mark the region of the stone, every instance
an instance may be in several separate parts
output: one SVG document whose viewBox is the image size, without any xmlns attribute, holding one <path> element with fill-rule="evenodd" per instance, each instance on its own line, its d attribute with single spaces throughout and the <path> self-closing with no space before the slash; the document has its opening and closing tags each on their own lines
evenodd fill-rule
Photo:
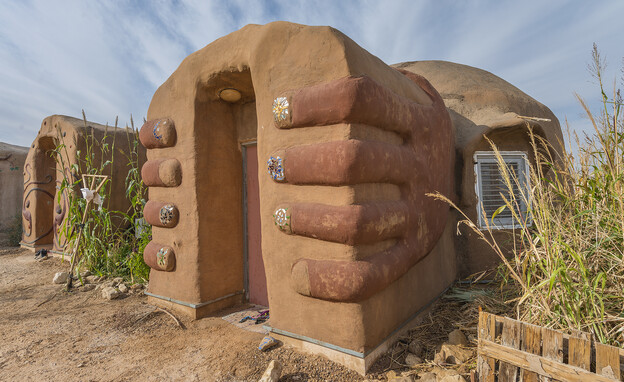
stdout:
<svg viewBox="0 0 624 382">
<path fill-rule="evenodd" d="M 413 354 L 420 357 L 422 355 L 423 349 L 422 345 L 419 340 L 414 340 L 409 343 L 408 347 L 408 351 Z"/>
<path fill-rule="evenodd" d="M 69 275 L 68 272 L 58 272 L 54 275 L 53 279 L 53 283 L 56 284 L 62 284 L 66 283 Z"/>
<path fill-rule="evenodd" d="M 391 370 L 385 373 L 387 379 L 390 380 L 394 379 L 398 377 L 398 374 L 393 370 Z"/>
<path fill-rule="evenodd" d="M 390 380 L 394 382 L 413 382 L 414 380 L 412 376 L 410 375 L 402 375 L 393 370 L 389 370 L 385 375 L 386 377 L 390 382 Z"/>
<path fill-rule="evenodd" d="M 85 284 L 81 290 L 84 292 L 90 291 L 96 288 L 96 285 L 94 284 Z"/>
<path fill-rule="evenodd" d="M 443 343 L 440 350 L 434 357 L 434 362 L 441 364 L 445 363 L 452 364 L 461 364 L 465 362 L 471 358 L 474 354 L 473 350 L 468 349 L 464 349 L 457 345 L 452 345 L 447 343 Z"/>
<path fill-rule="evenodd" d="M 419 379 L 418 382 L 436 382 L 437 380 L 436 374 L 432 372 L 428 372 L 421 375 L 419 375 Z"/>
<path fill-rule="evenodd" d="M 457 345 L 466 346 L 470 345 L 465 335 L 461 330 L 457 329 L 448 334 L 448 343 L 452 345 Z"/>
<path fill-rule="evenodd" d="M 112 300 L 117 298 L 120 296 L 120 292 L 116 289 L 112 287 L 104 287 L 102 290 L 102 298 L 109 299 L 107 300 Z"/>
<path fill-rule="evenodd" d="M 119 284 L 123 282 L 123 278 L 121 277 L 117 277 L 112 280 L 112 286 L 116 286 L 115 287 L 119 285 Z"/>
<path fill-rule="evenodd" d="M 276 360 L 272 360 L 269 364 L 267 368 L 264 373 L 258 381 L 259 382 L 277 382 L 280 378 L 282 371 L 282 365 Z"/>
<path fill-rule="evenodd" d="M 263 339 L 258 347 L 259 350 L 263 351 L 267 351 L 272 348 L 278 345 L 279 342 L 276 339 L 269 335 L 268 335 L 263 338 Z"/>
<path fill-rule="evenodd" d="M 440 382 L 466 382 L 465 378 L 464 378 L 460 375 L 449 375 L 440 379 Z"/>
<path fill-rule="evenodd" d="M 423 361 L 421 358 L 414 354 L 408 352 L 408 353 L 405 359 L 405 364 L 410 367 L 414 367 L 415 366 L 423 363 Z"/>
<path fill-rule="evenodd" d="M 123 293 L 124 293 L 128 292 L 129 288 L 123 283 L 120 283 L 118 286 L 119 291 Z"/>
<path fill-rule="evenodd" d="M 92 284 L 97 283 L 99 280 L 99 276 L 89 275 L 84 278 L 85 282 L 85 283 Z"/>
<path fill-rule="evenodd" d="M 449 376 L 458 376 L 459 374 L 460 373 L 456 370 L 452 369 L 447 369 L 440 367 L 434 367 L 430 372 L 435 375 L 436 375 L 438 380 L 440 380 Z"/>
</svg>

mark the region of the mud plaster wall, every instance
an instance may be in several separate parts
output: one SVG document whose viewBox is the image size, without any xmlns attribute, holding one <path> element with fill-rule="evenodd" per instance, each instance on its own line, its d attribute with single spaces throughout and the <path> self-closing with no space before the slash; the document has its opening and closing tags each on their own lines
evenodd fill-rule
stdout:
<svg viewBox="0 0 624 382">
<path fill-rule="evenodd" d="M 22 245 L 34 248 L 43 247 L 63 252 L 66 242 L 60 231 L 66 222 L 68 207 L 68 194 L 60 194 L 59 190 L 64 177 L 73 181 L 81 178 L 81 174 L 71 170 L 73 164 L 77 163 L 77 155 L 84 160 L 87 154 L 85 138 L 91 139 L 102 144 L 107 143 L 112 149 L 114 136 L 114 153 L 105 154 L 107 158 L 103 158 L 99 148 L 95 147 L 92 154 L 93 162 L 97 168 L 105 160 L 112 160 L 114 165 L 108 167 L 104 174 L 110 176 L 110 196 L 104 200 L 104 206 L 110 210 L 126 211 L 130 205 L 125 195 L 125 181 L 129 169 L 128 160 L 124 154 L 130 151 L 126 129 L 116 129 L 88 121 L 85 128 L 83 120 L 55 114 L 42 120 L 41 128 L 30 149 L 24 167 L 24 198 L 22 202 L 23 234 Z M 60 151 L 65 167 L 52 157 L 53 150 L 62 142 L 66 147 Z M 139 144 L 140 166 L 145 160 L 145 149 Z M 121 218 L 114 218 L 113 223 L 121 223 Z M 79 186 L 74 190 L 80 198 Z"/>
<path fill-rule="evenodd" d="M 8 234 L 16 225 L 19 221 L 20 216 L 23 191 L 23 169 L 26 158 L 28 152 L 28 148 L 4 143 L 0 141 L 0 239 L 0 243 L 5 243 Z"/>
<path fill-rule="evenodd" d="M 276 182 L 267 175 L 263 166 L 269 157 L 285 150 L 318 150 L 320 161 L 312 163 L 318 169 L 322 164 L 322 144 L 331 142 L 372 141 L 376 144 L 399 145 L 405 142 L 407 132 L 393 132 L 391 128 L 401 128 L 400 122 L 389 129 L 335 119 L 284 129 L 276 127 L 271 110 L 273 99 L 313 85 L 331 83 L 344 90 L 343 79 L 364 75 L 391 91 L 394 95 L 424 106 L 432 105 L 429 96 L 404 75 L 390 68 L 337 31 L 326 27 L 311 27 L 279 22 L 261 26 L 248 26 L 215 42 L 188 57 L 154 95 L 148 113 L 148 122 L 167 118 L 175 124 L 177 137 L 176 145 L 149 149 L 148 160 L 155 166 L 162 160 L 177 161 L 181 178 L 179 185 L 149 187 L 150 200 L 175 204 L 180 212 L 179 224 L 173 228 L 154 228 L 154 241 L 172 248 L 176 255 L 176 267 L 173 272 L 151 271 L 149 293 L 189 303 L 203 303 L 238 292 L 242 286 L 241 209 L 241 158 L 239 142 L 253 139 L 251 102 L 255 100 L 262 227 L 262 245 L 268 284 L 271 326 L 360 351 L 374 346 L 419 308 L 420 304 L 441 292 L 456 275 L 450 240 L 440 240 L 431 256 L 416 265 L 419 269 L 383 288 L 381 293 L 353 302 L 334 302 L 306 296 L 293 279 L 293 263 L 299 259 L 353 262 L 371 257 L 394 246 L 398 240 L 389 238 L 373 244 L 351 245 L 284 233 L 275 226 L 273 215 L 278 206 L 308 203 L 338 207 L 372 203 L 380 201 L 395 202 L 405 197 L 397 184 L 374 181 L 364 183 L 336 180 L 336 184 Z M 241 90 L 243 106 L 230 106 L 218 99 L 218 92 L 226 86 Z M 420 285 L 418 280 L 427 280 L 427 290 L 414 296 L 413 304 L 395 304 L 406 287 Z M 448 150 L 438 150 L 436 155 L 451 159 L 454 152 L 451 144 Z M 447 208 L 439 215 L 441 236 L 446 220 Z M 324 169 L 342 176 L 333 170 L 341 164 L 328 162 Z M 435 282 L 429 279 L 432 269 L 438 272 Z M 367 143 L 353 147 L 373 147 Z M 424 242 L 418 251 L 426 249 Z"/>
</svg>

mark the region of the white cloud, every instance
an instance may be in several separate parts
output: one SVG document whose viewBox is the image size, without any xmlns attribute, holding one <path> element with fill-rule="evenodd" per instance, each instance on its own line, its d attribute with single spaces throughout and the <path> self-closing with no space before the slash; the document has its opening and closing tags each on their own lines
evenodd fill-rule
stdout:
<svg viewBox="0 0 624 382">
<path fill-rule="evenodd" d="M 30 145 L 43 118 L 51 114 L 79 115 L 83 107 L 89 119 L 100 123 L 113 122 L 116 115 L 124 125 L 132 112 L 138 122 L 145 116 L 152 95 L 187 55 L 216 39 L 249 23 L 263 24 L 274 20 L 283 20 L 312 25 L 330 25 L 340 30 L 372 53 L 388 63 L 413 60 L 438 59 L 458 62 L 486 69 L 504 78 L 551 108 L 562 122 L 566 115 L 576 124 L 581 112 L 572 94 L 575 90 L 590 101 L 598 98 L 586 70 L 592 42 L 597 42 L 610 63 L 609 79 L 617 75 L 624 51 L 619 36 L 619 17 L 624 11 L 624 2 L 596 3 L 574 3 L 559 1 L 494 2 L 485 0 L 466 2 L 443 0 L 434 2 L 403 0 L 379 1 L 252 1 L 234 0 L 229 2 L 196 0 L 180 1 L 109 2 L 62 1 L 37 0 L 18 2 L 0 2 L 0 140 L 15 144 Z"/>
</svg>

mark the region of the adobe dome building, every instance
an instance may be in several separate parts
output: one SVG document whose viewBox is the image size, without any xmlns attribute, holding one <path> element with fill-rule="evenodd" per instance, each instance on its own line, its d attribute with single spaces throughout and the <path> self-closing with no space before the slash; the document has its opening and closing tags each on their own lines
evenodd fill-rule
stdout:
<svg viewBox="0 0 624 382">
<path fill-rule="evenodd" d="M 66 241 L 61 231 L 65 224 L 69 206 L 67 193 L 60 191 L 63 177 L 73 182 L 80 179 L 80 174 L 72 170 L 73 166 L 78 163 L 77 157 L 84 158 L 87 154 L 87 139 L 92 139 L 102 144 L 106 143 L 110 149 L 103 155 L 96 144 L 91 154 L 94 165 L 99 166 L 106 160 L 112 160 L 111 171 L 105 174 L 110 176 L 110 198 L 104 200 L 104 206 L 111 210 L 126 211 L 130 204 L 126 197 L 125 179 L 130 168 L 126 154 L 131 151 L 128 134 L 135 134 L 123 128 L 116 128 L 62 115 L 51 115 L 42 121 L 41 128 L 30 149 L 24 165 L 23 182 L 22 219 L 23 230 L 21 246 L 33 250 L 45 249 L 57 254 L 63 254 L 66 250 Z M 61 143 L 65 147 L 59 151 L 63 161 L 56 161 L 54 151 Z M 138 144 L 140 163 L 145 161 L 145 149 Z"/>
<path fill-rule="evenodd" d="M 148 292 L 150 302 L 173 308 L 198 318 L 245 300 L 270 307 L 269 327 L 274 336 L 307 351 L 321 353 L 362 373 L 410 323 L 455 280 L 459 272 L 479 268 L 480 256 L 471 253 L 458 256 L 456 230 L 457 218 L 447 205 L 426 195 L 432 191 L 473 204 L 469 189 L 472 154 L 489 148 L 481 146 L 482 133 L 498 134 L 499 127 L 521 126 L 524 119 L 515 117 L 513 125 L 478 118 L 491 100 L 494 115 L 513 113 L 535 117 L 533 110 L 513 109 L 522 103 L 512 98 L 503 106 L 501 98 L 480 96 L 444 80 L 444 70 L 417 64 L 402 64 L 398 70 L 382 62 L 335 29 L 276 22 L 262 26 L 249 25 L 214 42 L 187 57 L 153 97 L 140 137 L 148 152 L 142 175 L 150 193 L 144 216 L 153 227 L 153 239 L 144 252 L 145 262 L 152 267 Z M 463 94 L 457 105 L 445 94 Z M 513 165 L 523 167 L 526 156 L 519 155 Z M 509 150 L 527 149 L 514 143 Z M 476 266 L 461 264 L 457 261 L 475 262 Z"/>
<path fill-rule="evenodd" d="M 448 109 L 453 123 L 456 141 L 455 190 L 458 206 L 473 221 L 484 227 L 480 202 L 484 202 L 484 209 L 489 217 L 502 203 L 501 198 L 488 192 L 482 185 L 488 182 L 487 175 L 498 170 L 491 146 L 486 137 L 494 143 L 509 166 L 520 165 L 518 169 L 520 178 L 526 172 L 521 167 L 535 160 L 529 132 L 529 126 L 537 137 L 543 138 L 550 146 L 550 153 L 542 152 L 560 162 L 563 151 L 563 138 L 559 121 L 548 108 L 506 81 L 484 70 L 455 63 L 440 61 L 416 61 L 391 65 L 395 68 L 422 75 L 438 90 Z M 500 261 L 490 248 L 470 230 L 464 227 L 460 236 L 456 236 L 456 250 L 459 256 L 458 263 L 461 275 L 467 276 L 493 266 Z M 499 227 L 511 228 L 514 224 L 509 211 L 503 211 L 495 221 Z M 494 237 L 502 237 L 507 232 L 495 230 Z"/>
</svg>

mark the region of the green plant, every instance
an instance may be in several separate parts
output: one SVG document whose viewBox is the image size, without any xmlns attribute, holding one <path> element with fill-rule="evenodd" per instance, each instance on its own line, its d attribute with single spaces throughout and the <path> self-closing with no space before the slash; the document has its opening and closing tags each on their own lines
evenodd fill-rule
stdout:
<svg viewBox="0 0 624 382">
<path fill-rule="evenodd" d="M 117 140 L 119 129 L 116 121 L 110 132 L 108 126 L 103 136 L 96 136 L 95 129 L 89 128 L 83 111 L 84 131 L 82 150 L 78 150 L 72 161 L 59 130 L 54 156 L 61 173 L 61 183 L 59 197 L 64 193 L 68 201 L 68 211 L 65 222 L 60 233 L 66 240 L 67 246 L 66 253 L 75 249 L 79 260 L 78 268 L 87 269 L 96 274 L 123 277 L 133 282 L 147 282 L 149 275 L 149 267 L 143 262 L 143 250 L 151 238 L 151 227 L 141 225 L 145 200 L 146 188 L 141 180 L 139 167 L 140 163 L 138 132 L 131 117 L 131 126 L 124 129 L 128 145 L 126 151 L 119 147 Z M 106 208 L 106 203 L 87 209 L 85 223 L 81 224 L 87 203 L 79 191 L 82 187 L 89 188 L 89 185 L 82 184 L 82 175 L 111 175 L 116 162 L 123 161 L 129 170 L 125 180 L 126 196 L 130 204 L 126 211 L 113 211 Z M 111 178 L 104 182 L 99 193 L 106 201 L 111 195 Z M 83 231 L 81 240 L 76 244 L 79 231 Z"/>
<path fill-rule="evenodd" d="M 528 193 L 519 196 L 529 207 L 531 225 L 518 214 L 520 200 L 515 199 L 512 192 L 501 193 L 505 203 L 490 217 L 490 221 L 504 209 L 509 209 L 522 226 L 514 232 L 514 255 L 507 259 L 501 245 L 492 237 L 492 226 L 482 231 L 460 211 L 464 218 L 462 222 L 491 246 L 501 259 L 504 270 L 501 282 L 512 284 L 519 292 L 514 301 L 519 319 L 554 328 L 590 331 L 600 342 L 619 345 L 624 344 L 624 197 L 623 193 L 624 171 L 624 119 L 621 113 L 622 99 L 620 90 L 614 89 L 612 97 L 606 94 L 602 76 L 604 64 L 594 44 L 591 69 L 601 91 L 601 111 L 593 114 L 584 100 L 577 96 L 594 129 L 593 134 L 585 136 L 582 141 L 576 138 L 579 149 L 578 161 L 566 152 L 559 158 L 552 158 L 546 141 L 530 132 L 535 162 L 531 172 L 531 188 Z M 498 157 L 499 169 L 509 190 L 518 182 L 508 171 L 495 145 L 490 142 Z M 453 203 L 440 195 L 434 197 Z"/>
</svg>

